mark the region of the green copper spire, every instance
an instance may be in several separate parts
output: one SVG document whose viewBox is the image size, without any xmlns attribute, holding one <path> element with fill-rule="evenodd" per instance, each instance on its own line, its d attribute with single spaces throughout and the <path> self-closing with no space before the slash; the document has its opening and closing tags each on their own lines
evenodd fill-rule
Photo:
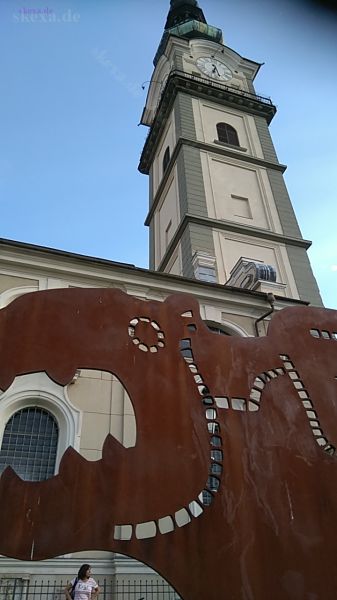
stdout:
<svg viewBox="0 0 337 600">
<path fill-rule="evenodd" d="M 198 5 L 197 0 L 170 0 L 170 7 L 165 26 L 165 30 L 153 62 L 155 66 L 162 54 L 169 35 L 173 35 L 184 38 L 201 38 L 210 40 L 218 43 L 222 43 L 222 33 L 221 29 L 208 25 L 202 10 Z"/>
<path fill-rule="evenodd" d="M 204 16 L 203 11 L 199 8 L 196 0 L 171 0 L 170 5 L 170 11 L 169 11 L 165 27 L 165 30 L 171 29 L 171 28 L 183 23 L 194 20 L 201 22 L 206 24 L 206 20 Z"/>
</svg>

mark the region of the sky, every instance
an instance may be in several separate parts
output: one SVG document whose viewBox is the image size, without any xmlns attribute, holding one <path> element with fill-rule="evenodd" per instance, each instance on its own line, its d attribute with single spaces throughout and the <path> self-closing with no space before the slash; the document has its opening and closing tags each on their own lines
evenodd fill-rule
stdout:
<svg viewBox="0 0 337 600">
<path fill-rule="evenodd" d="M 148 130 L 139 124 L 153 67 L 152 61 L 161 37 L 169 6 L 168 0 L 0 0 L 0 237 L 148 267 L 148 231 L 144 224 L 148 208 L 148 179 L 137 170 L 140 155 Z M 280 162 L 288 165 L 285 179 L 304 238 L 313 241 L 309 256 L 325 305 L 337 309 L 337 21 L 336 13 L 305 0 L 199 0 L 208 23 L 222 28 L 225 44 L 243 56 L 264 64 L 255 81 L 256 92 L 271 97 L 278 110 L 270 128 Z"/>
</svg>

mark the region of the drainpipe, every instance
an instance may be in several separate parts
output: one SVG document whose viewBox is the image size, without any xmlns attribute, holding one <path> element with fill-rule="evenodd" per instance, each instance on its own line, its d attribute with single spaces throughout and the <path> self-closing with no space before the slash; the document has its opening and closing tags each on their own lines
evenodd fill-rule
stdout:
<svg viewBox="0 0 337 600">
<path fill-rule="evenodd" d="M 266 299 L 268 303 L 269 303 L 271 308 L 254 322 L 255 329 L 256 333 L 256 337 L 259 337 L 258 323 L 274 312 L 275 297 L 274 297 L 273 293 L 267 293 L 266 295 Z"/>
</svg>

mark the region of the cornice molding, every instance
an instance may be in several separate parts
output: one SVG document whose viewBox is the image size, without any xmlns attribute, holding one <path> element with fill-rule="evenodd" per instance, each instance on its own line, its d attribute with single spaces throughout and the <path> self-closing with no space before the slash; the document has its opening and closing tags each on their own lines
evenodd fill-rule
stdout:
<svg viewBox="0 0 337 600">
<path fill-rule="evenodd" d="M 32 273 L 38 277 L 53 276 L 58 275 L 75 285 L 79 280 L 83 285 L 108 286 L 116 286 L 128 289 L 132 285 L 137 292 L 145 289 L 152 298 L 165 297 L 171 293 L 187 293 L 196 295 L 200 301 L 228 303 L 228 310 L 232 311 L 234 305 L 241 308 L 239 314 L 247 314 L 247 309 L 254 316 L 259 306 L 265 302 L 265 294 L 261 292 L 241 289 L 216 283 L 211 283 L 168 273 L 131 266 L 127 267 L 119 263 L 48 248 L 11 240 L 0 239 L 0 275 L 2 265 L 6 268 L 6 272 L 13 274 L 19 270 L 28 274 Z M 279 297 L 282 307 L 296 304 L 309 304 L 296 299 Z"/>
<path fill-rule="evenodd" d="M 300 238 L 295 238 L 267 230 L 251 226 L 238 224 L 231 221 L 213 219 L 206 217 L 199 217 L 186 213 L 178 227 L 168 247 L 166 252 L 157 269 L 159 272 L 163 272 L 185 230 L 190 223 L 196 224 L 214 229 L 237 233 L 275 242 L 281 244 L 304 248 L 306 251 L 311 245 L 311 241 Z"/>
<path fill-rule="evenodd" d="M 216 154 L 265 168 L 275 170 L 284 173 L 287 167 L 283 164 L 271 162 L 257 157 L 236 152 L 236 151 L 229 148 L 221 147 L 216 145 L 186 138 L 179 138 L 173 151 L 168 165 L 161 181 L 159 185 L 144 224 L 148 226 L 150 225 L 152 218 L 165 187 L 173 167 L 177 159 L 179 153 L 183 145 L 196 148 L 209 153 Z"/>
</svg>

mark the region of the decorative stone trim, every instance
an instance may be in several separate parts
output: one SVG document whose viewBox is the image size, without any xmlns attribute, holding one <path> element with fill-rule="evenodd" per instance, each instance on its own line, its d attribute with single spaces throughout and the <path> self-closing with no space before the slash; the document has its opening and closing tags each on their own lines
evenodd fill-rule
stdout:
<svg viewBox="0 0 337 600">
<path fill-rule="evenodd" d="M 39 290 L 39 288 L 36 284 L 36 286 L 22 286 L 14 288 L 11 288 L 5 291 L 0 294 L 0 309 L 5 307 L 11 302 L 20 296 L 24 294 L 34 292 Z"/>
<path fill-rule="evenodd" d="M 230 276 L 226 284 L 247 289 L 255 289 L 255 287 L 261 280 L 276 283 L 276 270 L 274 266 L 241 257 L 237 262 L 231 271 Z"/>
</svg>

